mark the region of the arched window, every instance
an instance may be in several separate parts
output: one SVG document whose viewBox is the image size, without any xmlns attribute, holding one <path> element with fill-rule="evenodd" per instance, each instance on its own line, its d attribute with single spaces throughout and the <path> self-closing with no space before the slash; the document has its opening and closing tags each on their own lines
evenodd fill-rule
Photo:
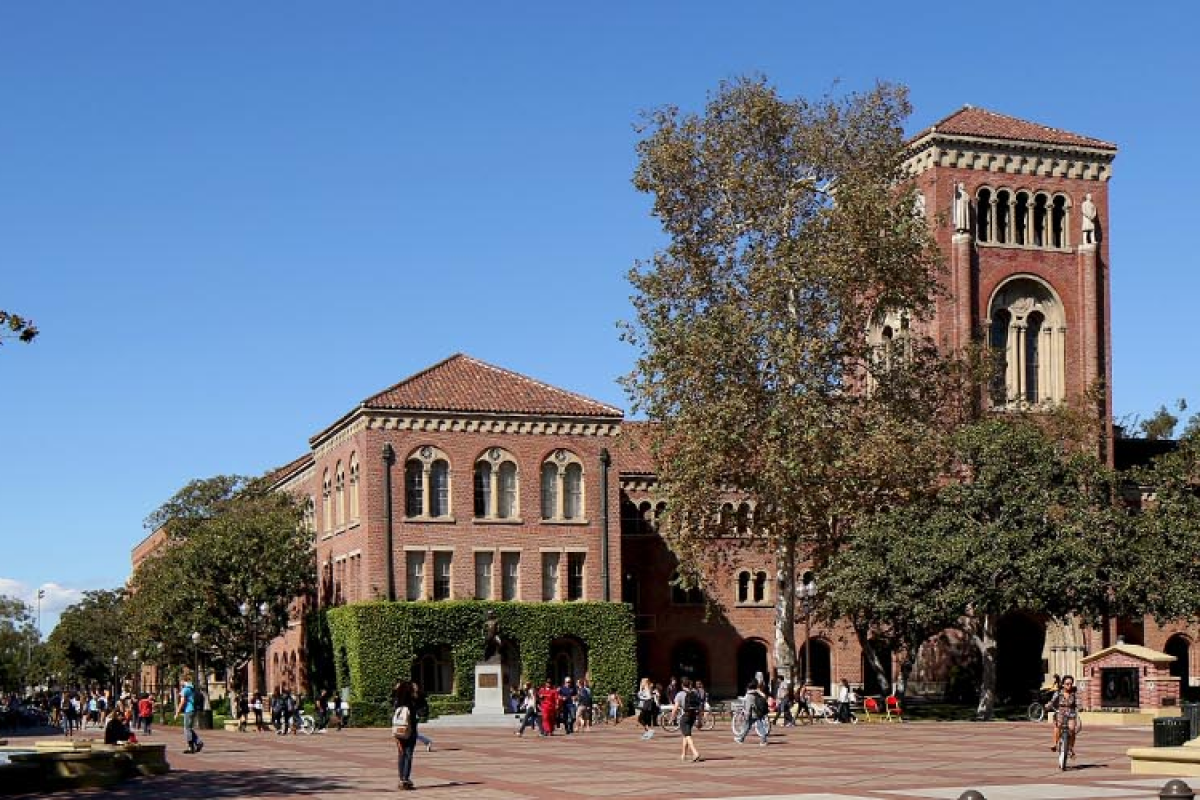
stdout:
<svg viewBox="0 0 1200 800">
<path fill-rule="evenodd" d="M 1033 211 L 1033 245 L 1037 247 L 1047 247 L 1047 227 L 1049 209 L 1047 194 L 1040 193 L 1035 196 Z"/>
<path fill-rule="evenodd" d="M 755 573 L 753 583 L 753 603 L 760 604 L 766 602 L 766 588 L 767 576 L 765 572 L 761 571 Z"/>
<path fill-rule="evenodd" d="M 976 203 L 977 210 L 976 219 L 976 239 L 981 242 L 990 242 L 992 235 L 992 222 L 993 216 L 992 193 L 989 188 L 982 188 L 977 192 Z"/>
<path fill-rule="evenodd" d="M 493 447 L 483 453 L 475 463 L 474 484 L 474 511 L 476 519 L 517 519 L 519 510 L 519 475 L 515 458 L 503 448 Z"/>
<path fill-rule="evenodd" d="M 450 473 L 448 456 L 440 449 L 427 445 L 419 448 L 411 453 L 405 462 L 405 515 L 409 518 L 434 519 L 450 517 Z"/>
<path fill-rule="evenodd" d="M 350 520 L 355 522 L 359 520 L 360 515 L 359 500 L 359 464 L 356 452 L 350 455 L 349 468 L 349 516 Z"/>
<path fill-rule="evenodd" d="M 682 575 L 677 569 L 673 574 L 670 581 L 671 589 L 671 599 L 673 604 L 680 605 L 702 605 L 704 602 L 704 590 L 697 585 L 686 589 L 682 584 Z"/>
<path fill-rule="evenodd" d="M 740 503 L 737 510 L 735 523 L 737 533 L 743 535 L 748 533 L 750 529 L 751 509 L 749 503 Z"/>
<path fill-rule="evenodd" d="M 1066 197 L 1062 195 L 1056 195 L 1053 200 L 1051 212 L 1051 246 L 1055 248 L 1064 248 L 1069 247 L 1068 232 L 1068 202 Z"/>
<path fill-rule="evenodd" d="M 335 497 L 336 523 L 338 527 L 344 526 L 346 520 L 345 487 L 345 472 L 342 462 L 338 460 L 335 470 Z"/>
<path fill-rule="evenodd" d="M 315 498 L 311 495 L 306 497 L 303 514 L 303 524 L 306 531 L 311 532 L 315 532 Z"/>
<path fill-rule="evenodd" d="M 992 403 L 999 407 L 1055 403 L 1065 401 L 1066 324 L 1063 305 L 1051 287 L 1039 279 L 1028 277 L 1017 277 L 1003 284 L 995 293 L 990 304 L 989 337 L 991 346 L 996 354 L 996 369 L 992 384 Z"/>
<path fill-rule="evenodd" d="M 1014 220 L 1014 244 L 1024 245 L 1029 242 L 1029 227 L 1032 223 L 1030 198 L 1028 192 L 1016 192 Z"/>
<path fill-rule="evenodd" d="M 1007 190 L 999 190 L 996 195 L 996 203 L 994 211 L 995 229 L 995 237 L 994 241 L 1007 244 L 1013 241 L 1012 235 L 1011 214 L 1012 194 Z"/>
<path fill-rule="evenodd" d="M 557 449 L 542 463 L 541 478 L 542 519 L 549 521 L 576 521 L 583 519 L 583 473 L 582 464 L 578 457 L 569 450 Z"/>
<path fill-rule="evenodd" d="M 322 500 L 323 530 L 326 532 L 331 532 L 333 528 L 332 485 L 332 480 L 329 469 L 325 469 L 323 474 L 322 487 Z"/>
<path fill-rule="evenodd" d="M 738 604 L 745 604 L 750 602 L 750 593 L 751 573 L 747 571 L 738 572 L 737 581 L 737 588 L 736 595 Z"/>
</svg>

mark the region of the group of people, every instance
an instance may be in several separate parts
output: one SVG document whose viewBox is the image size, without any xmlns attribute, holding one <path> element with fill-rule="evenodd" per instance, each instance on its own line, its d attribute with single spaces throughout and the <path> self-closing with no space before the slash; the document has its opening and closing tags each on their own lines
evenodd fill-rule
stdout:
<svg viewBox="0 0 1200 800">
<path fill-rule="evenodd" d="M 108 729 L 114 720 L 125 726 L 129 732 L 140 732 L 146 735 L 151 735 L 155 700 L 149 693 L 143 693 L 137 696 L 127 693 L 114 699 L 112 691 L 63 691 L 56 700 L 50 703 L 49 712 L 50 723 L 63 731 L 64 736 L 70 737 L 90 727 Z"/>
<path fill-rule="evenodd" d="M 512 693 L 512 707 L 521 717 L 521 723 L 515 735 L 522 736 L 527 728 L 535 728 L 540 736 L 551 736 L 560 726 L 567 735 L 573 735 L 577 730 L 587 730 L 599 721 L 598 714 L 610 713 L 615 721 L 619 718 L 620 697 L 613 691 L 603 705 L 598 702 L 587 680 L 583 677 L 577 682 L 570 676 L 566 676 L 560 685 L 556 686 L 551 678 L 546 678 L 541 687 L 535 689 L 531 682 L 527 682 L 521 690 L 514 689 Z"/>
</svg>

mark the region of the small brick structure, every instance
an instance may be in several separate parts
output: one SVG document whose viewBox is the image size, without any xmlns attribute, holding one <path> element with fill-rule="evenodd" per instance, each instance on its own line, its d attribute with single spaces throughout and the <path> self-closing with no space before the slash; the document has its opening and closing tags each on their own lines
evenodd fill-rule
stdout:
<svg viewBox="0 0 1200 800">
<path fill-rule="evenodd" d="M 1153 710 L 1178 707 L 1180 697 L 1180 679 L 1170 674 L 1170 664 L 1176 660 L 1174 656 L 1142 646 L 1121 643 L 1104 649 L 1080 660 L 1084 673 L 1076 679 L 1080 687 L 1082 708 L 1090 710 Z"/>
</svg>

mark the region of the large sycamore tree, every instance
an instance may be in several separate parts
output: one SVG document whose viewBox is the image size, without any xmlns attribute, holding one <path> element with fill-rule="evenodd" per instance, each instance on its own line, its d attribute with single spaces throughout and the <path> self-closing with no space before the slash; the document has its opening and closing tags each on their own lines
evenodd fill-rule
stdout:
<svg viewBox="0 0 1200 800">
<path fill-rule="evenodd" d="M 636 409 L 653 422 L 657 476 L 669 511 L 661 529 L 681 561 L 682 581 L 702 584 L 721 558 L 757 545 L 774 559 L 776 582 L 775 662 L 785 675 L 794 670 L 796 571 L 827 556 L 857 519 L 905 499 L 941 469 L 939 429 L 963 410 L 944 406 L 968 395 L 948 389 L 958 373 L 920 333 L 932 310 L 940 263 L 928 220 L 918 211 L 899 164 L 909 106 L 904 88 L 881 84 L 868 92 L 815 100 L 785 99 L 761 77 L 723 82 L 699 114 L 665 106 L 646 115 L 633 184 L 651 197 L 666 240 L 662 249 L 630 271 L 635 316 L 624 332 L 640 354 L 626 385 Z M 744 532 L 725 525 L 717 510 L 732 496 L 750 501 L 755 511 Z M 884 347 L 875 347 L 867 333 L 887 316 L 901 320 Z M 725 547 L 715 543 L 734 535 L 746 539 Z"/>
<path fill-rule="evenodd" d="M 168 543 L 140 566 L 131 578 L 126 607 L 132 636 L 151 654 L 157 653 L 157 643 L 163 643 L 163 658 L 173 664 L 191 664 L 197 653 L 190 638 L 193 631 L 200 634 L 199 654 L 235 670 L 251 662 L 255 635 L 260 644 L 284 631 L 297 599 L 305 598 L 314 590 L 316 577 L 311 531 L 303 524 L 303 500 L 296 496 L 271 490 L 266 481 L 235 476 L 218 476 L 189 483 L 146 520 L 147 529 L 165 528 Z M 266 618 L 242 615 L 240 607 L 244 603 L 253 608 L 264 602 L 270 607 Z"/>
</svg>

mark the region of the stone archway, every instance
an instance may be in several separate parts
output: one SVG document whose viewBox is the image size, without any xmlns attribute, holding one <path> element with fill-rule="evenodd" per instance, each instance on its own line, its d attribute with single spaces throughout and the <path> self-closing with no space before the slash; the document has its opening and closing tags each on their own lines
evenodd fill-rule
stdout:
<svg viewBox="0 0 1200 800">
<path fill-rule="evenodd" d="M 699 642 L 693 639 L 684 639 L 675 644 L 671 652 L 671 660 L 670 675 L 681 678 L 686 677 L 703 682 L 706 686 L 710 685 L 710 679 L 708 655 L 707 649 Z"/>
<path fill-rule="evenodd" d="M 764 641 L 756 639 L 748 639 L 741 644 L 737 653 L 737 666 L 738 684 L 736 688 L 739 696 L 744 693 L 746 687 L 750 681 L 755 680 L 757 674 L 761 674 L 764 679 L 769 675 L 768 664 L 768 647 Z"/>
<path fill-rule="evenodd" d="M 576 682 L 587 675 L 587 667 L 586 648 L 583 642 L 576 637 L 566 636 L 557 638 L 551 642 L 549 662 L 547 666 L 547 674 L 557 686 L 568 676 L 572 677 Z"/>
<path fill-rule="evenodd" d="M 454 678 L 454 667 L 451 647 L 444 645 L 436 645 L 422 648 L 414 659 L 411 674 L 412 680 L 418 683 L 426 695 L 435 694 L 449 694 L 453 692 Z"/>
<path fill-rule="evenodd" d="M 1164 651 L 1169 655 L 1174 656 L 1176 660 L 1170 663 L 1169 670 L 1170 675 L 1179 679 L 1180 697 L 1190 697 L 1196 693 L 1189 685 L 1190 681 L 1190 655 L 1191 643 L 1188 637 L 1182 634 L 1174 634 L 1165 642 Z"/>
<path fill-rule="evenodd" d="M 1045 627 L 1040 621 L 1025 613 L 1016 611 L 1004 615 L 996 622 L 996 697 L 1018 704 L 1026 703 L 1043 683 L 1046 671 L 1043 656 L 1047 636 Z"/>
</svg>

